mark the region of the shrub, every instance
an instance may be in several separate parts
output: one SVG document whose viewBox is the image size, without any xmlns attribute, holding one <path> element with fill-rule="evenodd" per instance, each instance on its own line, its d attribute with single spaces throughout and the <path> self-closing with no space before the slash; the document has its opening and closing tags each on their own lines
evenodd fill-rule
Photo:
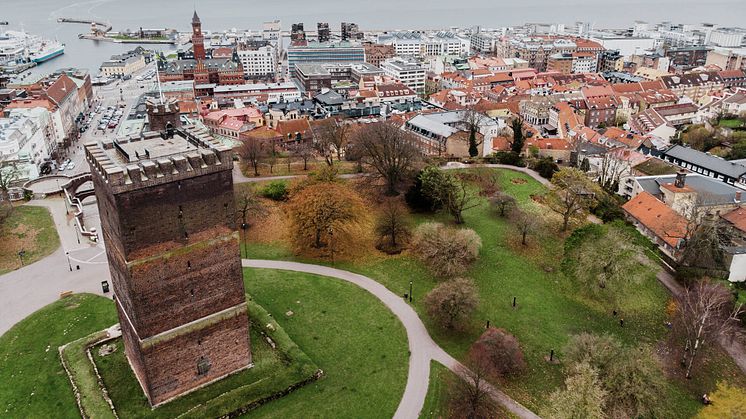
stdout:
<svg viewBox="0 0 746 419">
<path fill-rule="evenodd" d="M 523 354 L 517 339 L 505 330 L 491 327 L 486 330 L 472 346 L 470 350 L 472 355 L 485 358 L 488 366 L 490 375 L 497 378 L 503 378 L 508 376 L 517 374 L 525 370 L 526 366 Z"/>
<path fill-rule="evenodd" d="M 283 181 L 272 181 L 262 189 L 261 194 L 264 197 L 276 201 L 283 201 L 287 199 L 289 191 L 288 190 L 287 183 Z"/>
<path fill-rule="evenodd" d="M 473 282 L 469 279 L 459 278 L 441 284 L 429 292 L 425 298 L 425 305 L 429 316 L 442 327 L 446 329 L 461 329 L 465 324 L 470 315 L 473 314 L 477 307 L 479 302 L 477 290 Z"/>
<path fill-rule="evenodd" d="M 502 152 L 497 152 L 488 157 L 487 160 L 491 163 L 510 165 L 520 167 L 525 167 L 526 165 L 524 161 L 519 154 L 513 152 L 501 151 Z"/>
<path fill-rule="evenodd" d="M 412 247 L 415 254 L 435 275 L 445 278 L 453 278 L 466 272 L 472 262 L 476 261 L 481 245 L 481 239 L 474 230 L 449 228 L 440 223 L 423 223 L 415 231 L 412 243 Z"/>
<path fill-rule="evenodd" d="M 546 179 L 551 179 L 552 177 L 559 169 L 558 165 L 555 163 L 551 157 L 547 157 L 536 160 L 536 161 L 533 165 L 532 169 L 536 171 L 538 174 Z"/>
</svg>

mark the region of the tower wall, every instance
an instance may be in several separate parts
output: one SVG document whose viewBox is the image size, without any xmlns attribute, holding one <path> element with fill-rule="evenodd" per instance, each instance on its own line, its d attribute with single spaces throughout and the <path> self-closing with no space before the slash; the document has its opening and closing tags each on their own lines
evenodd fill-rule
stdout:
<svg viewBox="0 0 746 419">
<path fill-rule="evenodd" d="M 91 168 L 101 219 L 101 223 L 126 353 L 131 366 L 151 404 L 157 405 L 249 366 L 251 362 L 249 328 L 234 212 L 231 150 L 221 146 L 206 134 L 191 126 L 166 133 L 147 133 L 140 137 L 86 144 L 86 155 Z"/>
</svg>

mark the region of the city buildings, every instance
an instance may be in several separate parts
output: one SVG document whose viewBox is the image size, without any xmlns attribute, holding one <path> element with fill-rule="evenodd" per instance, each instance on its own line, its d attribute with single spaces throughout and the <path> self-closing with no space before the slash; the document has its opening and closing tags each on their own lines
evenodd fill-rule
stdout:
<svg viewBox="0 0 746 419">
<path fill-rule="evenodd" d="M 121 54 L 112 56 L 110 60 L 103 62 L 100 69 L 102 75 L 108 77 L 115 77 L 122 78 L 127 76 L 131 76 L 134 72 L 138 71 L 144 68 L 147 64 L 145 56 L 142 50 L 134 50 Z"/>
<path fill-rule="evenodd" d="M 236 49 L 236 53 L 243 69 L 243 74 L 246 79 L 274 79 L 277 68 L 277 51 L 272 45 L 266 44 L 262 46 L 256 46 L 256 44 L 244 43 L 240 43 Z"/>
<path fill-rule="evenodd" d="M 425 68 L 417 61 L 410 59 L 397 57 L 385 61 L 380 65 L 385 74 L 398 81 L 419 94 L 423 94 L 425 89 L 426 73 Z"/>
<path fill-rule="evenodd" d="M 294 73 L 296 64 L 303 63 L 338 63 L 365 62 L 365 49 L 359 44 L 346 41 L 322 43 L 316 42 L 303 42 L 298 44 L 294 44 L 287 48 L 288 69 L 290 74 Z"/>
<path fill-rule="evenodd" d="M 358 25 L 356 23 L 348 22 L 341 22 L 341 41 L 356 40 L 362 40 L 364 37 L 364 33 L 360 32 Z"/>
<path fill-rule="evenodd" d="M 378 36 L 378 43 L 385 45 L 393 45 L 396 56 L 422 57 L 448 55 L 456 55 L 458 56 L 468 54 L 470 50 L 470 42 L 468 39 L 459 37 L 454 32 L 442 31 L 426 33 L 406 31 L 404 32 L 396 32 Z"/>
</svg>

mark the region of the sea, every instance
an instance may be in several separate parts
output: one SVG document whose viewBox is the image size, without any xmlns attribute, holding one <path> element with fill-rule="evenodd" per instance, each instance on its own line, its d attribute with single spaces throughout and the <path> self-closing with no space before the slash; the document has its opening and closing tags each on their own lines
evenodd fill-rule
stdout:
<svg viewBox="0 0 746 419">
<path fill-rule="evenodd" d="M 440 0 L 276 0 L 269 1 L 245 0 L 206 0 L 192 1 L 170 0 L 1 0 L 0 21 L 8 21 L 9 25 L 0 29 L 22 30 L 58 40 L 66 45 L 65 55 L 34 68 L 35 73 L 48 73 L 63 67 L 87 68 L 95 76 L 101 63 L 112 55 L 131 49 L 134 45 L 78 39 L 78 34 L 88 32 L 90 28 L 84 24 L 58 23 L 57 17 L 92 18 L 111 23 L 114 31 L 130 29 L 174 28 L 183 31 L 189 30 L 193 10 L 197 10 L 205 31 L 220 31 L 232 29 L 259 29 L 264 21 L 280 20 L 285 30 L 294 22 L 304 22 L 307 28 L 314 28 L 319 20 L 338 30 L 341 21 L 356 22 L 362 30 L 430 29 L 476 26 L 495 28 L 526 23 L 561 23 L 571 25 L 578 21 L 590 22 L 596 27 L 625 28 L 640 20 L 649 22 L 712 23 L 729 26 L 746 26 L 746 1 L 742 0 Z M 149 46 L 155 49 L 174 48 L 169 46 Z"/>
</svg>

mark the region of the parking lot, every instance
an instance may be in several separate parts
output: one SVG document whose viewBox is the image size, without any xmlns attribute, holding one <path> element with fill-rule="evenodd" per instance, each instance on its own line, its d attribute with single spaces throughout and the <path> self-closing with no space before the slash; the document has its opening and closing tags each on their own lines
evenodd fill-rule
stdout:
<svg viewBox="0 0 746 419">
<path fill-rule="evenodd" d="M 110 137 L 116 137 L 121 124 L 127 117 L 140 95 L 156 89 L 155 68 L 155 63 L 151 63 L 147 67 L 136 73 L 128 80 L 120 80 L 104 86 L 94 86 L 94 100 L 90 110 L 84 115 L 81 136 L 70 148 L 66 158 L 61 162 L 55 173 L 72 176 L 89 171 L 88 164 L 86 163 L 82 145 L 88 142 Z M 138 81 L 138 77 L 150 73 L 154 74 L 151 78 Z"/>
</svg>

